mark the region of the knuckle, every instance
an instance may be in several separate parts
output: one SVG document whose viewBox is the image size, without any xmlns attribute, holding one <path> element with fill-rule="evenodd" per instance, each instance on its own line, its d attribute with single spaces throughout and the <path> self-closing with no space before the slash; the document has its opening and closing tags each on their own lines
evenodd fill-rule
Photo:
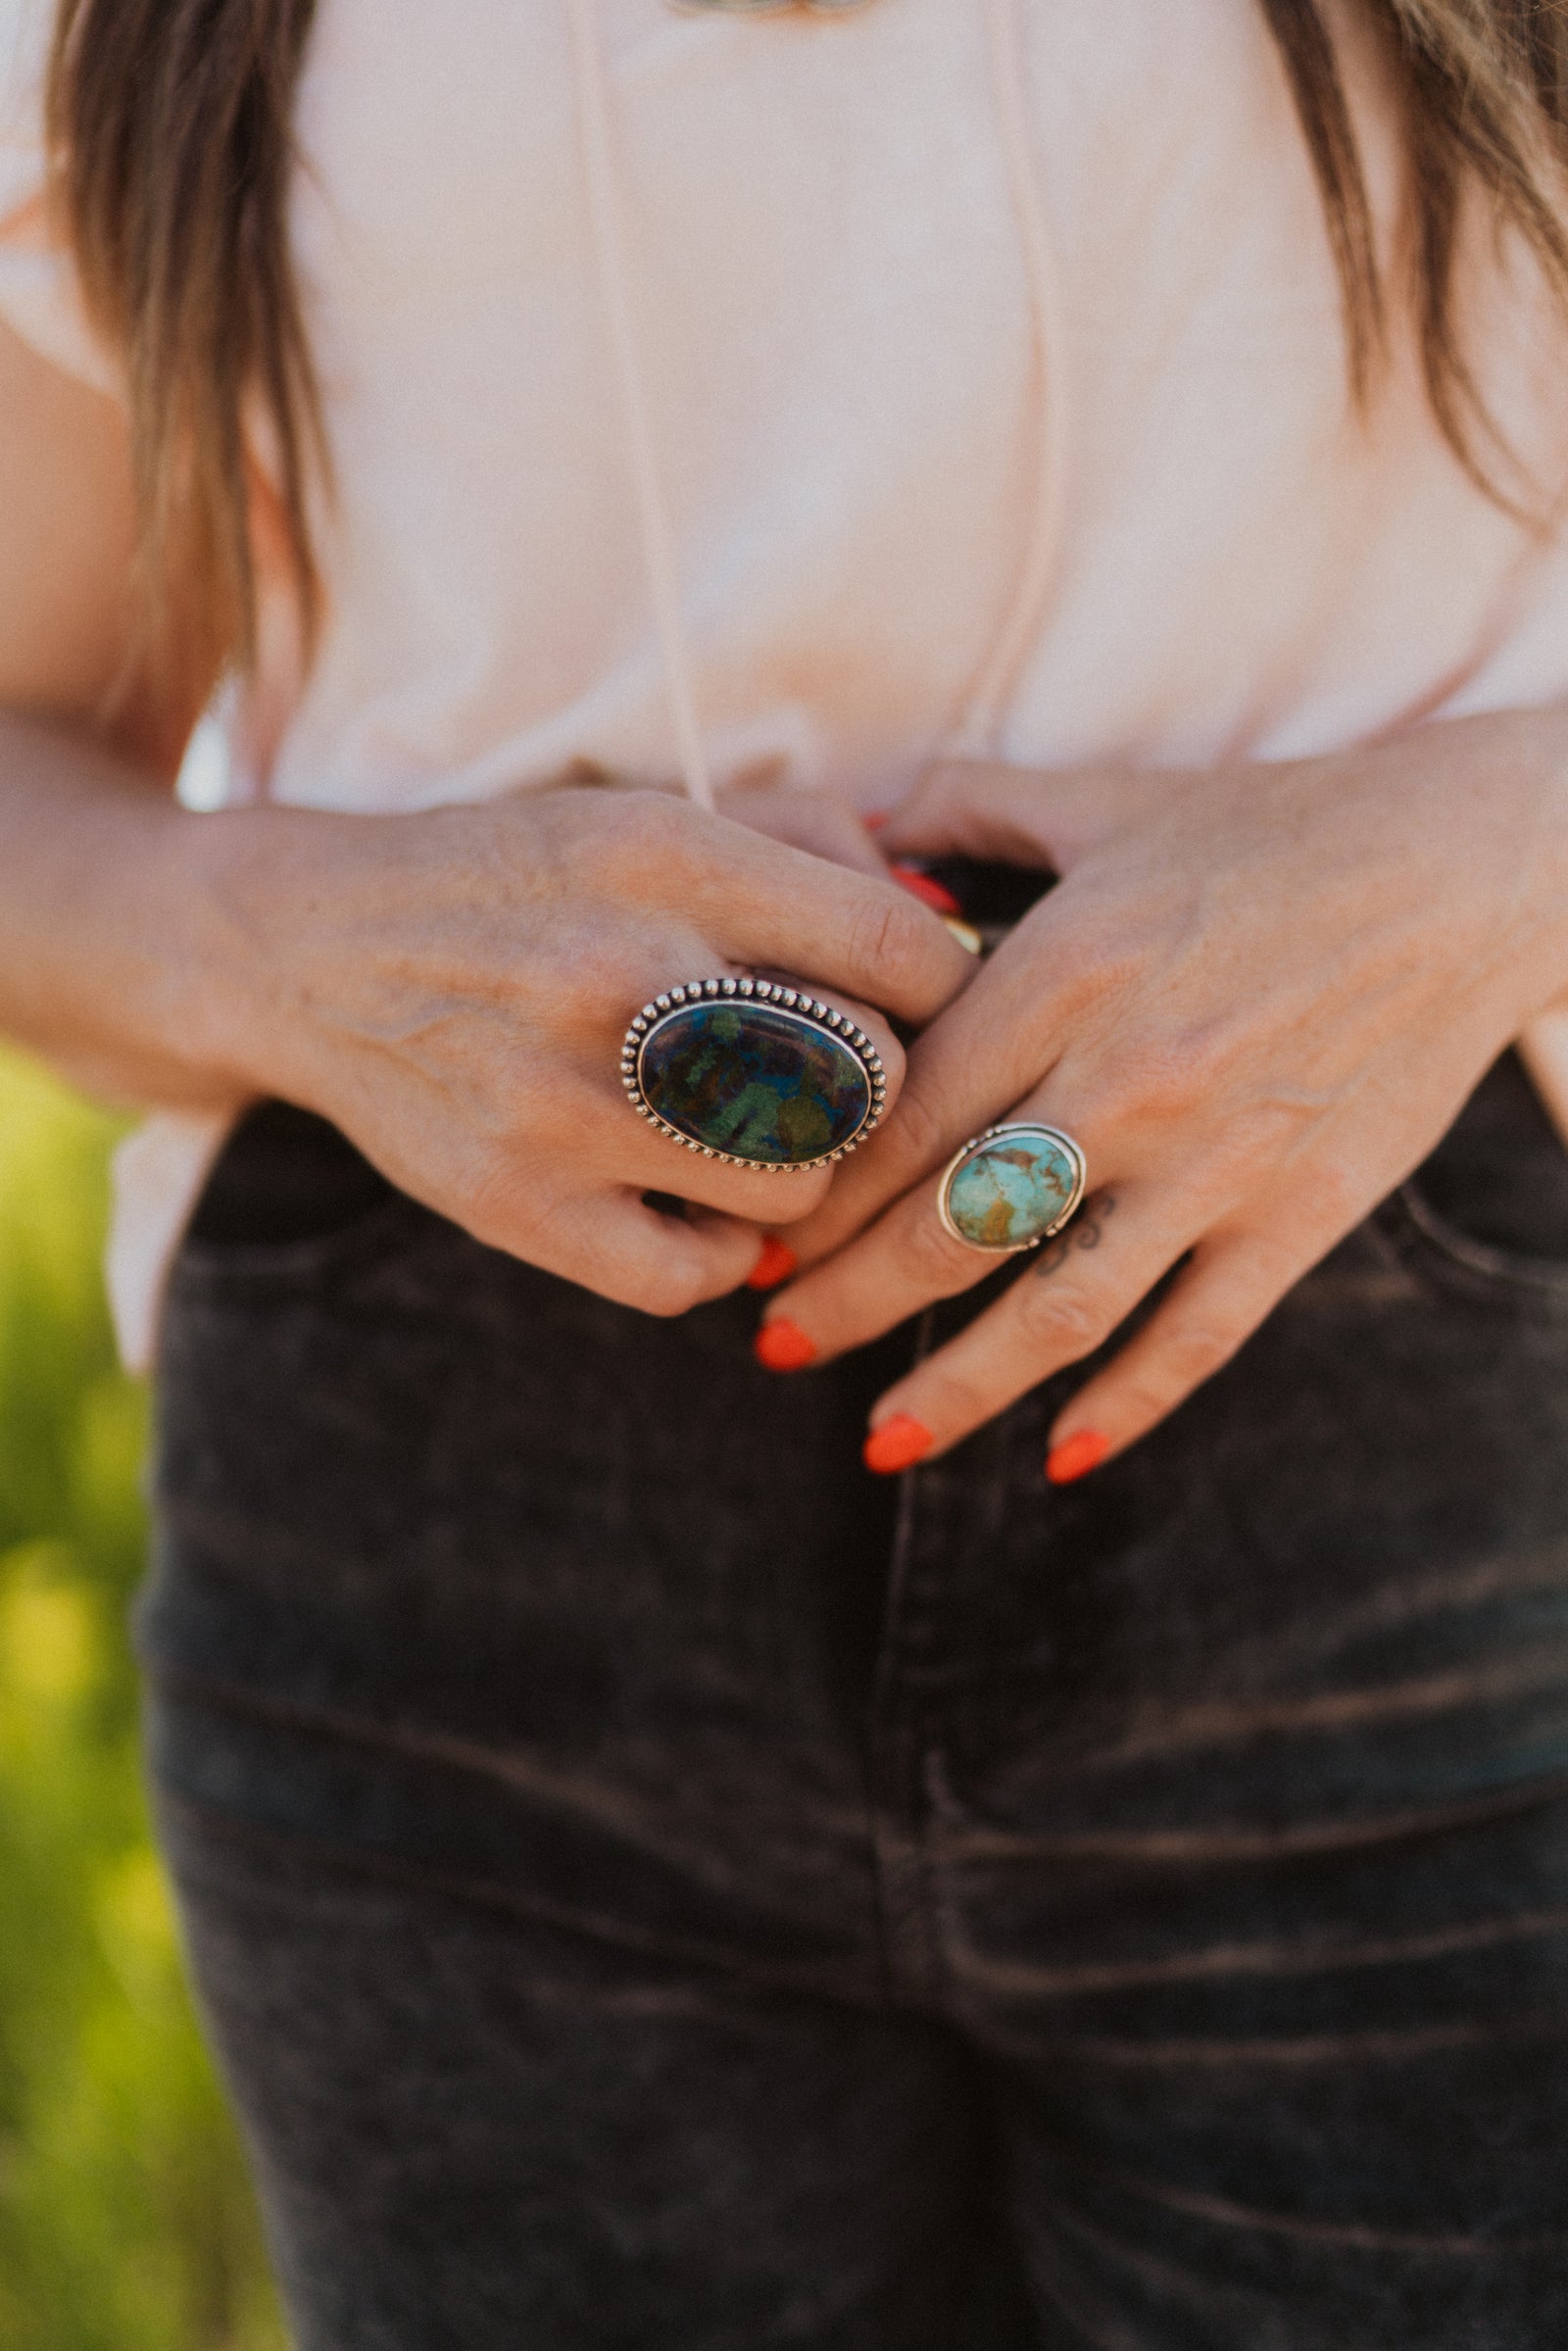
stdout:
<svg viewBox="0 0 1568 2351">
<path fill-rule="evenodd" d="M 930 1097 L 916 1084 L 909 1084 L 900 1093 L 885 1129 L 875 1144 L 880 1158 L 885 1162 L 892 1158 L 909 1179 L 936 1166 L 951 1149 L 945 1126 Z"/>
<path fill-rule="evenodd" d="M 1254 1102 L 1234 1112 L 1207 1138 L 1196 1170 L 1209 1201 L 1231 1203 L 1247 1199 L 1279 1168 L 1301 1131 L 1301 1112 L 1281 1102 Z"/>
<path fill-rule="evenodd" d="M 1208 1064 L 1201 1047 L 1192 1039 L 1169 1040 L 1140 1046 L 1121 1056 L 1107 1092 L 1108 1123 L 1121 1131 L 1141 1133 L 1165 1130 L 1186 1121 L 1207 1097 L 1211 1083 Z"/>
<path fill-rule="evenodd" d="M 922 1295 L 951 1295 L 970 1288 L 987 1271 L 983 1261 L 945 1231 L 930 1201 L 920 1200 L 917 1212 L 909 1219 L 902 1240 L 906 1273 Z"/>
<path fill-rule="evenodd" d="M 1070 1288 L 1054 1289 L 1027 1275 L 1015 1288 L 1016 1309 L 1025 1343 L 1032 1348 L 1058 1360 L 1076 1360 L 1095 1350 L 1113 1325 L 1105 1310 L 1079 1290 Z"/>
<path fill-rule="evenodd" d="M 649 1270 L 630 1290 L 624 1301 L 636 1306 L 654 1318 L 669 1320 L 681 1318 L 704 1301 L 706 1291 L 700 1270 L 692 1265 L 662 1264 Z"/>
<path fill-rule="evenodd" d="M 1161 1386 L 1168 1392 L 1183 1394 L 1202 1383 L 1228 1361 L 1240 1343 L 1241 1333 L 1209 1319 L 1178 1321 L 1164 1336 L 1161 1348 L 1162 1372 Z"/>
<path fill-rule="evenodd" d="M 930 929 L 932 918 L 910 898 L 890 885 L 873 884 L 853 919 L 849 949 L 856 973 L 872 983 L 899 994 L 926 977 L 930 962 Z"/>
</svg>

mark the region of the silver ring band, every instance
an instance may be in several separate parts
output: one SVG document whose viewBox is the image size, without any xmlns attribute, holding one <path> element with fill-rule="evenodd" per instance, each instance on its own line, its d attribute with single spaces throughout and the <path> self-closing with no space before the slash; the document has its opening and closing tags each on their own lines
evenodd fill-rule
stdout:
<svg viewBox="0 0 1568 2351">
<path fill-rule="evenodd" d="M 884 1065 L 872 1040 L 850 1015 L 794 987 L 760 979 L 727 977 L 674 987 L 644 1005 L 627 1030 L 620 1056 L 620 1078 L 633 1109 L 667 1139 L 709 1159 L 760 1173 L 793 1172 L 835 1162 L 858 1148 L 879 1125 L 888 1103 Z"/>
<path fill-rule="evenodd" d="M 1087 1162 L 1082 1149 L 1063 1131 L 1041 1123 L 1018 1121 L 995 1126 L 967 1142 L 946 1166 L 938 1195 L 938 1214 L 950 1238 L 980 1253 L 1003 1256 L 1033 1249 L 1061 1230 L 1081 1206 L 1087 1188 Z"/>
</svg>

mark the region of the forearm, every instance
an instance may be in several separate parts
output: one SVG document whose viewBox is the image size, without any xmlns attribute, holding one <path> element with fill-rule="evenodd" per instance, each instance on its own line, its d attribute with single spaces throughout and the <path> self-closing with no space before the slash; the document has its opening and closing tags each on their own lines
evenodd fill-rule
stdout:
<svg viewBox="0 0 1568 2351">
<path fill-rule="evenodd" d="M 199 830 L 212 821 L 183 811 L 157 782 L 79 736 L 0 715 L 0 1034 L 45 1056 L 89 1090 L 121 1102 L 189 1107 L 233 1102 L 252 1090 L 220 1013 L 222 987 Z"/>
</svg>

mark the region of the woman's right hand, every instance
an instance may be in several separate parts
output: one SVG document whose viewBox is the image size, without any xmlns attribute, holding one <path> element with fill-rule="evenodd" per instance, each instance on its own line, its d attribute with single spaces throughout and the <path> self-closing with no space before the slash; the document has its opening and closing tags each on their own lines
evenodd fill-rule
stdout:
<svg viewBox="0 0 1568 2351">
<path fill-rule="evenodd" d="M 774 1227 L 821 1204 L 831 1168 L 767 1181 L 681 1151 L 632 1114 L 618 1081 L 619 1049 L 631 1015 L 675 984 L 760 969 L 800 978 L 855 1015 L 878 1044 L 895 1100 L 905 1062 L 882 1012 L 923 1026 L 960 990 L 973 966 L 940 921 L 889 880 L 825 861 L 664 794 L 575 786 L 480 805 L 380 818 L 269 808 L 194 820 L 204 894 L 218 927 L 209 937 L 211 1056 L 257 1095 L 277 1095 L 330 1117 L 394 1183 L 487 1243 L 623 1303 L 667 1316 L 738 1287 L 754 1269 L 762 1248 L 756 1217 Z M 694 1205 L 683 1219 L 645 1205 L 645 1193 L 676 1194 Z"/>
<path fill-rule="evenodd" d="M 195 816 L 173 807 L 165 785 L 206 683 L 144 677 L 135 626 L 135 480 L 122 407 L 64 378 L 0 324 L 0 1027 L 113 1100 L 205 1111 L 274 1094 L 329 1116 L 399 1185 L 487 1241 L 612 1298 L 667 1314 L 736 1286 L 757 1265 L 758 1227 L 808 1212 L 826 1192 L 826 1173 L 760 1180 L 681 1151 L 633 1116 L 619 1085 L 619 1050 L 630 1015 L 659 991 L 750 964 L 795 974 L 875 1032 L 894 1088 L 904 1067 L 894 1040 L 857 999 L 924 1023 L 969 977 L 967 959 L 935 919 L 881 876 L 835 865 L 852 834 L 809 840 L 821 857 L 659 794 L 577 787 L 432 813 L 370 817 L 268 808 Z M 681 1194 L 698 1203 L 686 1222 L 644 1206 L 645 1191 Z"/>
</svg>

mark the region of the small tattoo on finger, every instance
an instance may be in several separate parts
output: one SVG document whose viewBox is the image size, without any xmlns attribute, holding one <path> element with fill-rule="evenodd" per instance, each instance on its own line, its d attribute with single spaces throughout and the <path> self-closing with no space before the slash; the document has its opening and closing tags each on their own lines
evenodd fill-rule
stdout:
<svg viewBox="0 0 1568 2351">
<path fill-rule="evenodd" d="M 1107 1192 L 1093 1197 L 1072 1225 L 1042 1248 L 1033 1268 L 1036 1278 L 1049 1279 L 1074 1254 L 1098 1249 L 1103 1237 L 1103 1223 L 1117 1207 L 1116 1196 Z"/>
</svg>

